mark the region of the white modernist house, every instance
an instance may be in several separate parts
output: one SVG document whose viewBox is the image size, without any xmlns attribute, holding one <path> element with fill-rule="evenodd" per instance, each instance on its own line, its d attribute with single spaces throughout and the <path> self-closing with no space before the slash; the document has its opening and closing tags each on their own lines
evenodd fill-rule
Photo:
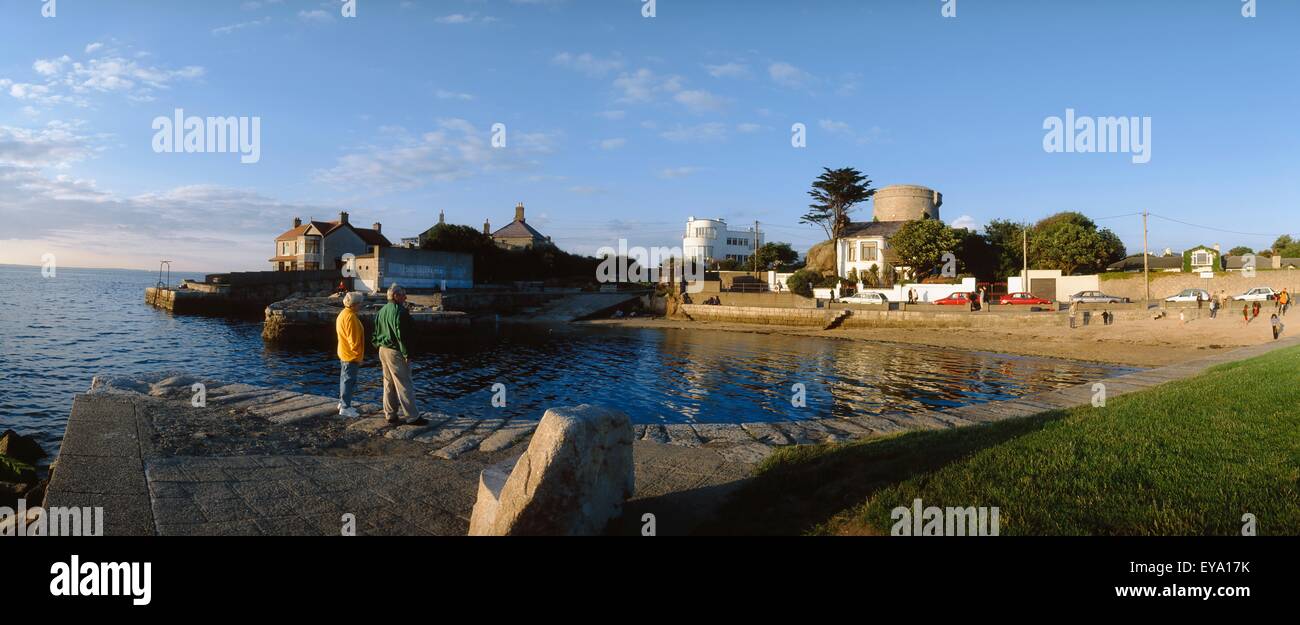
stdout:
<svg viewBox="0 0 1300 625">
<path fill-rule="evenodd" d="M 723 219 L 697 219 L 691 216 L 688 220 L 682 246 L 684 256 L 705 263 L 724 260 L 734 260 L 741 263 L 748 262 L 757 248 L 763 246 L 763 238 L 761 233 L 755 231 L 752 227 L 746 230 L 731 230 Z"/>
</svg>

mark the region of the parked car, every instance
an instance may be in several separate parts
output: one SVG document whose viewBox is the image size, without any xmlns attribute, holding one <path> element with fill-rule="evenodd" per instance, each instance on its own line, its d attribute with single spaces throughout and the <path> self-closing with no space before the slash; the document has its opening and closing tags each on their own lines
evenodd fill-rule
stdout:
<svg viewBox="0 0 1300 625">
<path fill-rule="evenodd" d="M 975 294 L 968 292 L 956 292 L 947 297 L 934 301 L 934 305 L 961 305 L 970 306 L 975 300 Z"/>
<path fill-rule="evenodd" d="M 1125 303 L 1130 302 L 1129 298 L 1110 295 L 1104 293 L 1100 291 L 1082 291 L 1072 295 L 1069 302 L 1092 303 L 1106 303 L 1110 304 Z"/>
<path fill-rule="evenodd" d="M 840 298 L 840 302 L 844 303 L 863 304 L 869 304 L 886 305 L 890 302 L 885 295 L 873 292 L 866 292 Z"/>
<path fill-rule="evenodd" d="M 1049 305 L 1054 303 L 1050 300 L 1038 297 L 1031 293 L 1021 292 L 1002 295 L 999 300 L 999 304 L 1006 305 Z"/>
<path fill-rule="evenodd" d="M 1195 302 L 1200 300 L 1208 303 L 1212 298 L 1209 292 L 1204 289 L 1185 289 L 1177 294 L 1169 297 L 1164 300 L 1167 302 Z"/>
<path fill-rule="evenodd" d="M 1278 294 L 1271 287 L 1255 287 L 1238 296 L 1232 298 L 1237 301 L 1270 301 L 1275 299 Z"/>
</svg>

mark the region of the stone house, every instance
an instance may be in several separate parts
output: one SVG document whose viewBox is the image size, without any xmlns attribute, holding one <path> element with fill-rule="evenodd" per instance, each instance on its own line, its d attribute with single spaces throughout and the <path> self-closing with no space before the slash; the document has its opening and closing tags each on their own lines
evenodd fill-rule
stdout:
<svg viewBox="0 0 1300 625">
<path fill-rule="evenodd" d="M 382 233 L 382 224 L 374 223 L 371 228 L 359 228 L 350 224 L 348 212 L 341 212 L 337 221 L 321 221 L 311 220 L 304 222 L 295 216 L 292 228 L 275 238 L 275 255 L 269 260 L 276 271 L 332 270 L 342 268 L 344 254 L 362 255 L 368 253 L 373 246 L 391 247 L 391 243 Z"/>
<path fill-rule="evenodd" d="M 514 221 L 502 228 L 492 233 L 491 236 L 498 246 L 509 249 L 525 249 L 543 245 L 552 245 L 551 239 L 543 235 L 525 222 L 525 209 L 522 202 L 516 206 Z M 486 233 L 491 225 L 485 222 L 484 228 Z"/>
</svg>

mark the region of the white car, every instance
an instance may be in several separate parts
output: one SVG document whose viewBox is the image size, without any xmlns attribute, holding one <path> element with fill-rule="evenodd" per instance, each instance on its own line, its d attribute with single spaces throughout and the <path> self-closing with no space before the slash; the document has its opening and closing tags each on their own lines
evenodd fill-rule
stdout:
<svg viewBox="0 0 1300 625">
<path fill-rule="evenodd" d="M 1269 301 L 1273 300 L 1277 297 L 1277 293 L 1272 289 L 1268 287 L 1257 287 L 1251 289 L 1240 295 L 1232 297 L 1237 301 Z"/>
<path fill-rule="evenodd" d="M 844 297 L 840 298 L 840 302 L 844 303 L 859 304 L 867 304 L 886 305 L 890 302 L 883 294 L 871 292 L 867 292 Z"/>
<path fill-rule="evenodd" d="M 1208 291 L 1201 289 L 1185 289 L 1179 293 L 1165 299 L 1166 302 L 1195 302 L 1199 300 L 1208 303 L 1212 298 Z"/>
</svg>

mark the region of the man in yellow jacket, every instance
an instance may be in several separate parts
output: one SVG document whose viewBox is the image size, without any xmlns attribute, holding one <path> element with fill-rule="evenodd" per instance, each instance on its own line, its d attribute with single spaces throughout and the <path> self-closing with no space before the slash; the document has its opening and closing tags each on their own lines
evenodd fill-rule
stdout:
<svg viewBox="0 0 1300 625">
<path fill-rule="evenodd" d="M 358 292 L 347 292 L 343 299 L 344 308 L 335 321 L 338 340 L 337 354 L 341 362 L 339 414 L 344 417 L 353 418 L 358 417 L 359 413 L 352 405 L 352 400 L 356 387 L 364 352 L 364 343 L 365 335 L 363 326 L 357 314 L 364 302 L 364 296 Z"/>
</svg>

